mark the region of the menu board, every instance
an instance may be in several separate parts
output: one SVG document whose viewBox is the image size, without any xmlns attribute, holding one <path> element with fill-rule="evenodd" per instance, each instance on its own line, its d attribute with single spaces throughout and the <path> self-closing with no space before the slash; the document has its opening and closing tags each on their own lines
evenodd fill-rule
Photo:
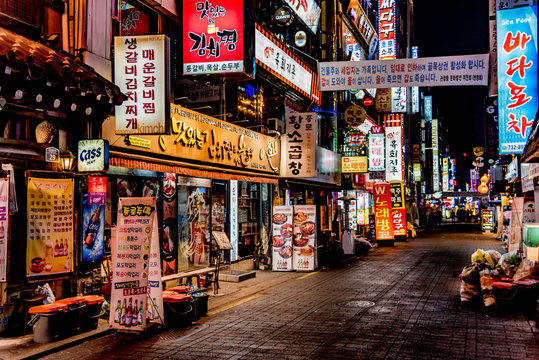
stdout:
<svg viewBox="0 0 539 360">
<path fill-rule="evenodd" d="M 294 208 L 294 227 L 293 250 L 293 269 L 296 270 L 311 271 L 315 269 L 316 255 L 316 235 L 317 231 L 316 216 L 316 205 L 296 205 Z"/>
<path fill-rule="evenodd" d="M 109 322 L 112 328 L 127 330 L 142 330 L 146 329 L 148 296 L 149 275 L 155 276 L 155 267 L 149 268 L 150 251 L 153 238 L 157 239 L 155 222 L 157 222 L 156 209 L 156 199 L 152 197 L 135 197 L 131 198 L 119 198 L 116 239 L 114 244 L 111 301 L 111 309 Z M 155 263 L 158 259 L 156 255 L 150 263 Z"/>
<path fill-rule="evenodd" d="M 293 228 L 293 206 L 273 206 L 272 226 L 273 260 L 273 265 L 272 267 L 274 271 L 292 271 L 292 242 L 294 229 Z"/>
<path fill-rule="evenodd" d="M 73 268 L 73 219 L 74 179 L 50 179 L 28 178 L 27 206 L 27 276 L 31 277 L 71 272 Z"/>
</svg>

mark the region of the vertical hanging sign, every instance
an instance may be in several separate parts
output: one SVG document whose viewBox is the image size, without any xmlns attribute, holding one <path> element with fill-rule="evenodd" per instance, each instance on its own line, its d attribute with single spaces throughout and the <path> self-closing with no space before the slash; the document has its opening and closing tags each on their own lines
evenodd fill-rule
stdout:
<svg viewBox="0 0 539 360">
<path fill-rule="evenodd" d="M 7 272 L 7 242 L 9 230 L 9 178 L 0 178 L 0 282 L 7 282 L 6 270 Z"/>
<path fill-rule="evenodd" d="M 386 181 L 403 181 L 403 164 L 402 159 L 403 155 L 402 148 L 402 121 L 401 123 L 402 116 L 391 116 L 390 119 L 385 119 L 386 126 L 385 130 L 386 136 Z"/>
<path fill-rule="evenodd" d="M 315 166 L 316 162 L 315 155 L 317 119 L 317 113 L 290 113 L 286 115 L 286 132 L 285 139 L 286 149 L 284 159 L 285 163 L 284 165 L 285 177 L 316 177 L 317 175 Z"/>
<path fill-rule="evenodd" d="M 88 194 L 84 196 L 82 207 L 82 252 L 82 261 L 87 262 L 99 260 L 103 258 L 104 254 L 104 233 L 105 213 L 104 208 L 106 200 L 106 177 L 89 177 L 88 182 Z"/>
<path fill-rule="evenodd" d="M 392 59 L 396 59 L 397 48 L 396 43 L 396 9 L 394 0 L 379 0 L 379 15 L 378 19 L 379 41 L 379 60 Z"/>
<path fill-rule="evenodd" d="M 390 187 L 389 183 L 378 183 L 373 186 L 373 193 L 375 218 L 376 240 L 393 240 L 394 236 L 392 222 L 393 222 L 392 213 Z"/>
<path fill-rule="evenodd" d="M 385 162 L 384 135 L 382 126 L 374 126 L 370 128 L 369 141 L 369 152 L 368 171 L 381 171 L 385 170 Z"/>
<path fill-rule="evenodd" d="M 74 179 L 48 179 L 28 178 L 27 208 L 27 276 L 31 277 L 71 272 L 73 268 L 73 215 Z"/>
<path fill-rule="evenodd" d="M 507 10 L 497 11 L 497 38 L 498 72 L 499 154 L 522 154 L 535 117 L 539 102 L 538 84 L 537 10 L 537 6 L 527 6 Z"/>
<path fill-rule="evenodd" d="M 432 135 L 431 137 L 433 165 L 432 170 L 433 192 L 438 192 L 440 189 L 439 183 L 440 181 L 439 162 L 438 139 L 438 120 L 433 118 L 431 122 L 432 126 Z"/>
<path fill-rule="evenodd" d="M 406 223 L 406 219 L 404 197 L 404 191 L 402 182 L 398 181 L 399 182 L 390 182 L 390 190 L 392 211 L 393 229 L 395 235 L 405 236 L 407 234 Z"/>
<path fill-rule="evenodd" d="M 163 275 L 168 275 L 176 273 L 177 268 L 178 244 L 178 223 L 177 190 L 177 186 L 176 175 L 171 173 L 165 173 L 165 177 L 163 179 L 163 198 L 162 207 L 163 205 L 162 220 L 163 232 L 161 242 L 161 258 L 163 271 Z"/>
<path fill-rule="evenodd" d="M 120 198 L 118 204 L 118 212 L 116 238 L 114 245 L 111 299 L 111 311 L 109 321 L 112 328 L 130 330 L 145 330 L 147 322 L 148 287 L 150 271 L 155 271 L 155 265 L 150 270 L 150 251 L 153 238 L 159 235 L 154 234 L 156 229 L 156 199 L 152 197 L 136 197 L 131 198 Z"/>
<path fill-rule="evenodd" d="M 230 252 L 230 260 L 235 262 L 238 258 L 238 238 L 239 234 L 238 221 L 238 180 L 230 180 L 230 217 L 229 234 L 230 242 L 232 246 L 232 250 Z"/>
</svg>

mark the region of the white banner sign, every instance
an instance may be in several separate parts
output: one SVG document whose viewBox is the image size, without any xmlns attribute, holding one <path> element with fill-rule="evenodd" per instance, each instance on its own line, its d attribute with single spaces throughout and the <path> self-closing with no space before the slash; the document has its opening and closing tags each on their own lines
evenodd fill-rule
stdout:
<svg viewBox="0 0 539 360">
<path fill-rule="evenodd" d="M 1 178 L 0 181 L 0 282 L 6 282 L 7 258 L 7 244 L 9 224 L 9 178 Z"/>
<path fill-rule="evenodd" d="M 290 113 L 286 115 L 286 133 L 283 137 L 286 150 L 282 152 L 284 161 L 283 168 L 285 177 L 299 177 L 303 178 L 314 177 L 317 175 L 315 166 L 316 162 L 315 150 L 316 142 L 316 125 L 317 113 Z"/>
<path fill-rule="evenodd" d="M 115 55 L 114 64 L 115 82 L 127 97 L 121 105 L 117 106 L 115 112 L 116 134 L 164 134 L 166 122 L 170 116 L 169 63 L 168 49 L 169 39 L 164 35 L 149 35 L 145 36 L 114 37 L 114 49 Z"/>
<path fill-rule="evenodd" d="M 404 87 L 417 86 L 486 86 L 488 82 L 488 64 L 489 54 L 484 54 L 475 55 L 388 60 L 378 60 L 354 62 L 350 61 L 330 62 L 319 63 L 320 91 L 330 91 L 375 88 Z"/>
<path fill-rule="evenodd" d="M 370 133 L 369 138 L 369 160 L 368 171 L 381 171 L 385 170 L 385 161 L 384 140 L 385 136 L 384 133 Z"/>
<path fill-rule="evenodd" d="M 438 139 L 438 120 L 433 118 L 432 123 L 432 147 L 433 167 L 432 171 L 433 177 L 433 192 L 438 192 L 440 189 L 439 183 L 440 181 L 439 162 Z"/>
<path fill-rule="evenodd" d="M 394 126 L 385 128 L 386 138 L 386 181 L 402 181 L 402 126 Z"/>
</svg>

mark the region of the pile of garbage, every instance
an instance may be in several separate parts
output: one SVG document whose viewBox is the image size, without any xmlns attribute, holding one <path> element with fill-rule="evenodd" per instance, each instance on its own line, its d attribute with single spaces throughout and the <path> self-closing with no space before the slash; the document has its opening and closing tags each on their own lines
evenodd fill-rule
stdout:
<svg viewBox="0 0 539 360">
<path fill-rule="evenodd" d="M 496 302 L 492 284 L 497 281 L 517 281 L 534 275 L 536 270 L 536 263 L 526 259 L 522 259 L 517 251 L 501 254 L 495 250 L 488 250 L 478 249 L 471 256 L 471 265 L 465 266 L 460 275 L 461 280 L 460 295 L 462 302 L 469 302 L 481 297 L 485 307 L 496 307 Z"/>
</svg>

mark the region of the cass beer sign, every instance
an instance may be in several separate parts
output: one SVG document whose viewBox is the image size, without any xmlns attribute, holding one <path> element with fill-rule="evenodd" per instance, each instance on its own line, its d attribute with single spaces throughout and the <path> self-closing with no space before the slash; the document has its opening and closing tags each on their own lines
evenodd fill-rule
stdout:
<svg viewBox="0 0 539 360">
<path fill-rule="evenodd" d="M 80 140 L 78 144 L 78 172 L 98 172 L 107 170 L 109 165 L 108 141 L 101 139 L 94 140 Z"/>
</svg>

